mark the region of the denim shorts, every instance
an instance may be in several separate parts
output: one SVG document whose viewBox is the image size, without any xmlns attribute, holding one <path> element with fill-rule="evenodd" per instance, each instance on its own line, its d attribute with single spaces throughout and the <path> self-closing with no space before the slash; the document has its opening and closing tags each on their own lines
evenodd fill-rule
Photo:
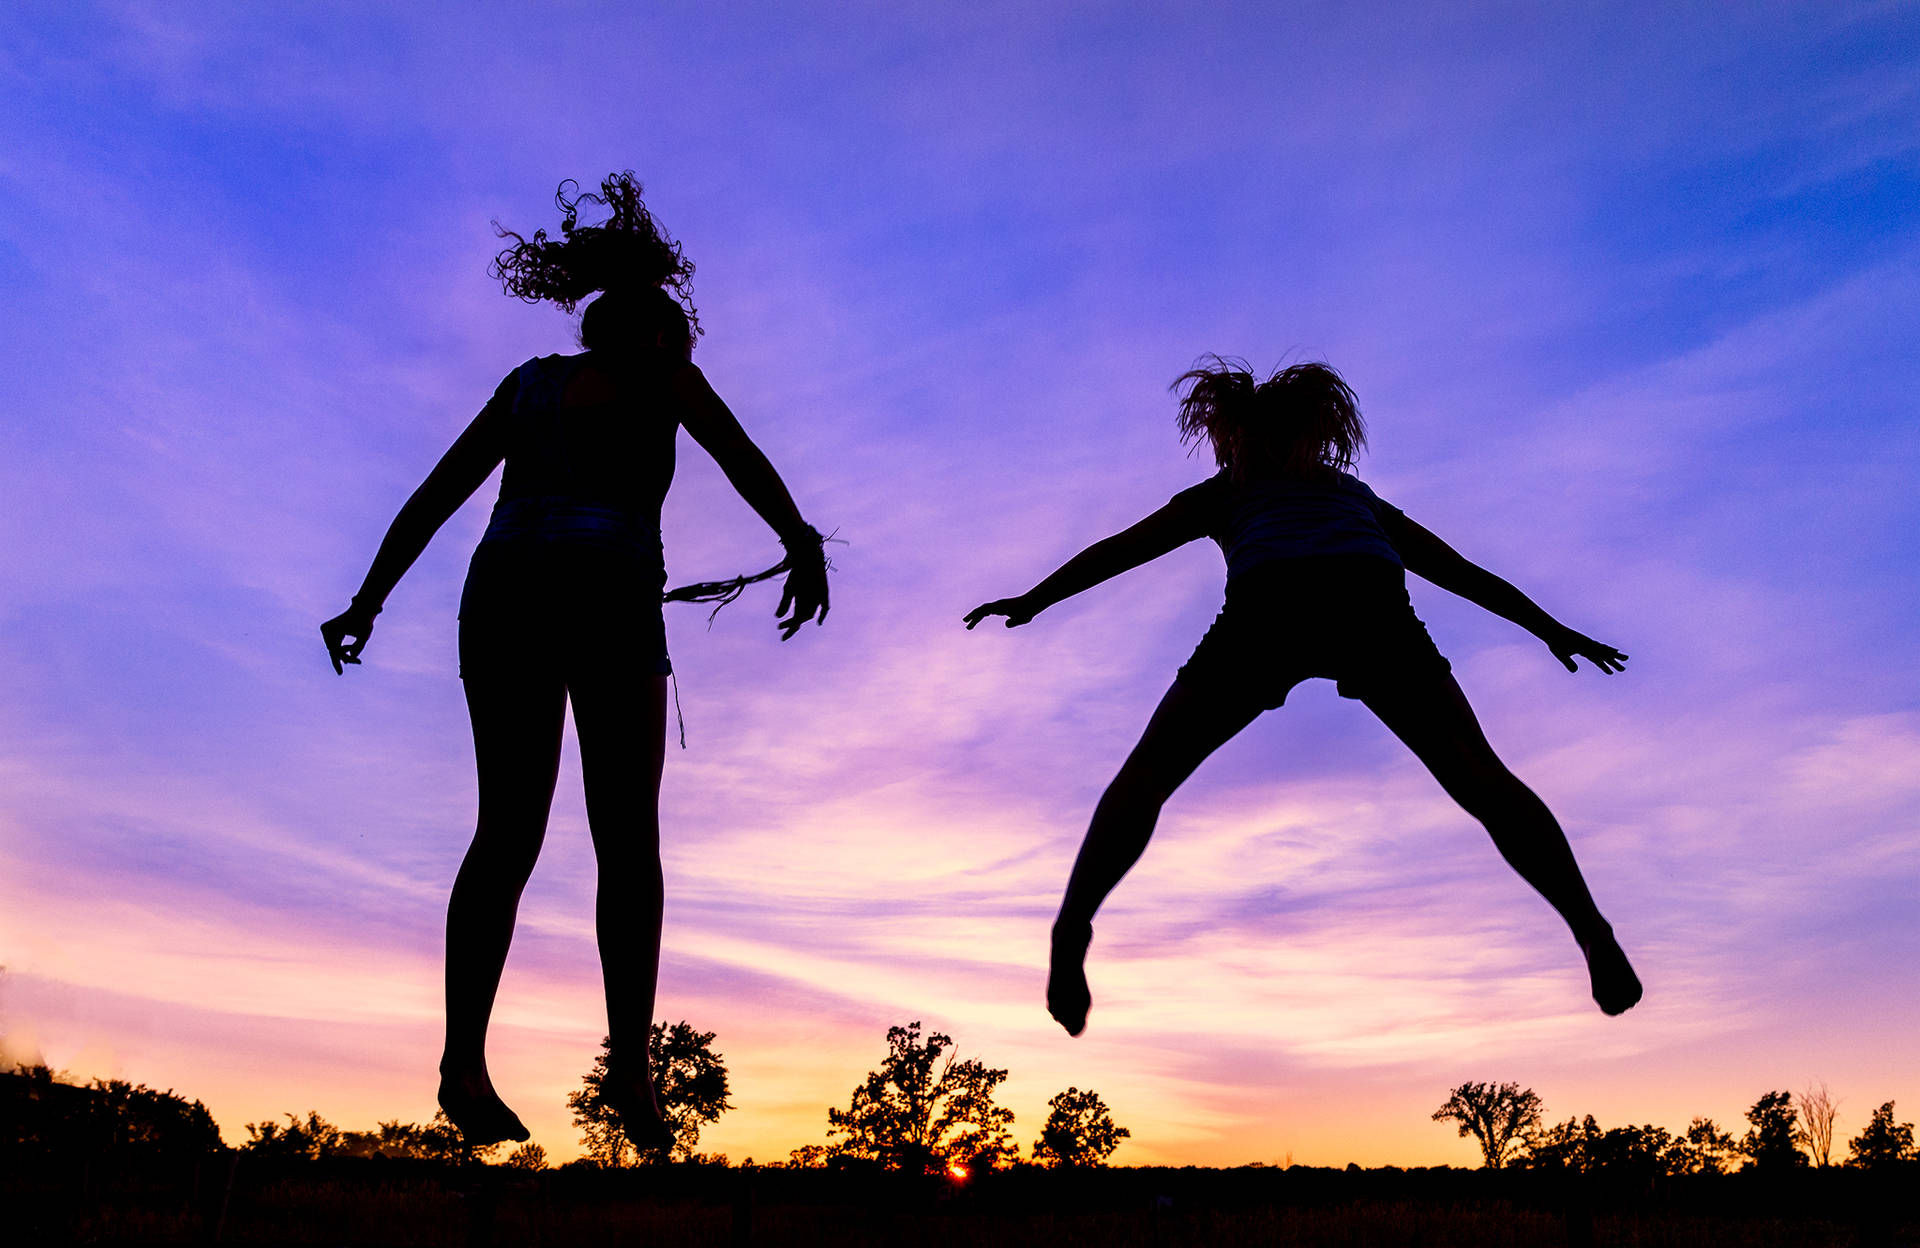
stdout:
<svg viewBox="0 0 1920 1248">
<path fill-rule="evenodd" d="M 1339 696 L 1360 700 L 1391 686 L 1438 680 L 1452 671 L 1414 611 L 1406 590 L 1404 569 L 1387 559 L 1361 555 L 1271 559 L 1229 580 L 1223 608 L 1177 677 L 1185 684 L 1220 688 L 1240 697 L 1250 693 L 1266 709 L 1281 707 L 1291 689 L 1308 678 L 1334 678 Z"/>
</svg>

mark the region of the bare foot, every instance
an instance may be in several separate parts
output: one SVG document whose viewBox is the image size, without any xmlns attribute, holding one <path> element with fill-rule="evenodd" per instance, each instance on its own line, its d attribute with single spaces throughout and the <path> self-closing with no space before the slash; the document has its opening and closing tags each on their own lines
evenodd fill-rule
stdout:
<svg viewBox="0 0 1920 1248">
<path fill-rule="evenodd" d="M 602 1102 L 613 1111 L 629 1141 L 643 1154 L 670 1150 L 678 1140 L 673 1127 L 666 1119 L 651 1079 L 645 1074 L 635 1074 L 610 1065 L 601 1085 Z"/>
<path fill-rule="evenodd" d="M 524 1141 L 531 1136 L 519 1118 L 497 1095 L 486 1072 L 459 1072 L 443 1069 L 437 1098 L 447 1117 L 459 1131 L 466 1143 L 474 1147 L 481 1147 L 509 1140 Z"/>
<path fill-rule="evenodd" d="M 1580 944 L 1588 965 L 1592 995 L 1599 1007 L 1609 1016 L 1616 1016 L 1633 1007 L 1643 996 L 1643 988 L 1623 951 L 1615 939 L 1609 927 Z"/>
<path fill-rule="evenodd" d="M 1063 929 L 1057 924 L 1052 932 L 1049 976 L 1047 988 L 1048 1013 L 1073 1037 L 1084 1031 L 1091 1002 L 1090 989 L 1085 977 L 1084 960 L 1092 935 L 1090 925 L 1081 924 Z"/>
</svg>

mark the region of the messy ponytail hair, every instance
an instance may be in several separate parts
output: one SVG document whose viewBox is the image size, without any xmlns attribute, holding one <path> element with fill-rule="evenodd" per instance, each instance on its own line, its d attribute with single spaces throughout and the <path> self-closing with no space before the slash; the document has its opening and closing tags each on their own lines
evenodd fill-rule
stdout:
<svg viewBox="0 0 1920 1248">
<path fill-rule="evenodd" d="M 1212 445 L 1217 463 L 1238 483 L 1255 474 L 1307 478 L 1350 468 L 1366 443 L 1365 428 L 1352 390 L 1332 367 L 1322 362 L 1301 363 L 1280 370 L 1258 383 L 1244 360 L 1208 355 L 1172 384 L 1181 399 L 1177 421 L 1184 442 L 1195 443 L 1204 436 Z"/>
<path fill-rule="evenodd" d="M 582 192 L 572 179 L 561 182 L 554 199 L 563 216 L 560 240 L 551 240 L 542 228 L 528 238 L 494 223 L 496 235 L 514 243 L 497 254 L 488 273 L 502 283 L 504 291 L 530 303 L 551 302 L 570 314 L 579 301 L 600 290 L 614 297 L 605 301 L 629 311 L 647 308 L 663 329 L 677 323 L 689 340 L 701 332 L 692 298 L 693 266 L 677 243 L 657 223 L 641 199 L 642 187 L 631 170 L 605 177 L 598 192 Z M 584 203 L 608 208 L 610 216 L 598 225 L 578 226 L 579 211 Z M 680 317 L 666 316 L 665 303 L 673 304 Z M 615 318 L 603 315 L 596 319 L 610 324 Z"/>
</svg>

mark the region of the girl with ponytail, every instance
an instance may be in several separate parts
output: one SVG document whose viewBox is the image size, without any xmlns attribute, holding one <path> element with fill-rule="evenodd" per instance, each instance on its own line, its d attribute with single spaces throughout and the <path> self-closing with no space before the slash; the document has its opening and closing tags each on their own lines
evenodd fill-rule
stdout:
<svg viewBox="0 0 1920 1248">
<path fill-rule="evenodd" d="M 1583 953 L 1595 1002 L 1611 1016 L 1637 1003 L 1642 988 L 1582 877 L 1565 836 L 1549 810 L 1495 755 L 1456 680 L 1409 603 L 1404 573 L 1412 572 L 1534 633 L 1570 672 L 1581 657 L 1606 674 L 1621 671 L 1627 655 L 1559 623 L 1511 584 L 1471 562 L 1349 473 L 1366 433 L 1352 390 L 1326 363 L 1299 363 L 1258 381 L 1244 362 L 1209 356 L 1175 382 L 1183 441 L 1209 443 L 1220 471 L 1131 527 L 1088 547 L 1024 594 L 983 604 L 964 617 L 969 630 L 989 616 L 1003 616 L 1008 628 L 1026 624 L 1047 607 L 1204 536 L 1218 542 L 1227 563 L 1226 604 L 1159 704 L 1139 741 L 1098 803 L 1052 930 L 1048 1009 L 1071 1035 L 1081 1034 L 1091 1001 L 1084 968 L 1095 912 L 1145 850 L 1164 803 L 1210 754 L 1308 678 L 1334 678 L 1339 695 L 1360 701 L 1415 753 L 1449 795 L 1485 826 L 1505 860 L 1560 913 Z"/>
<path fill-rule="evenodd" d="M 692 264 L 652 218 L 630 171 L 606 178 L 597 194 L 560 189 L 561 239 L 497 230 L 510 244 L 491 269 L 509 294 L 569 311 L 596 292 L 580 323 L 581 354 L 538 356 L 513 370 L 395 518 L 350 609 L 321 626 L 336 673 L 358 662 L 385 599 L 443 522 L 504 462 L 499 499 L 472 562 L 460 606 L 459 662 L 472 722 L 479 787 L 478 829 L 454 884 L 447 920 L 446 1041 L 440 1068 L 439 1102 L 471 1145 L 526 1138 L 529 1133 L 492 1087 L 484 1042 L 521 895 L 541 846 L 555 783 L 567 705 L 572 702 L 599 878 L 596 920 L 607 1004 L 609 1052 L 601 1096 L 642 1152 L 663 1152 L 674 1143 L 648 1064 L 663 907 L 658 811 L 670 666 L 661 609 L 665 575 L 659 523 L 681 428 L 708 454 L 784 545 L 787 557 L 764 574 L 670 591 L 670 598 L 730 601 L 747 582 L 787 573 L 777 614 L 783 641 L 829 609 L 823 539 L 805 521 L 780 477 L 690 359 L 699 326 L 691 298 Z M 601 224 L 580 226 L 579 208 L 590 203 L 609 212 Z"/>
</svg>

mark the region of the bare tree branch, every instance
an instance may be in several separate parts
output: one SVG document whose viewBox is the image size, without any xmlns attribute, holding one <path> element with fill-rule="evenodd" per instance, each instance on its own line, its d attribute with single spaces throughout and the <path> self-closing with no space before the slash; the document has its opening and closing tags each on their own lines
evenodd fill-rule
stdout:
<svg viewBox="0 0 1920 1248">
<path fill-rule="evenodd" d="M 1795 1097 L 1801 1120 L 1801 1135 L 1810 1152 L 1815 1166 L 1824 1167 L 1830 1165 L 1835 1123 L 1840 1100 L 1833 1097 L 1826 1084 L 1822 1081 L 1811 1085 Z"/>
</svg>

